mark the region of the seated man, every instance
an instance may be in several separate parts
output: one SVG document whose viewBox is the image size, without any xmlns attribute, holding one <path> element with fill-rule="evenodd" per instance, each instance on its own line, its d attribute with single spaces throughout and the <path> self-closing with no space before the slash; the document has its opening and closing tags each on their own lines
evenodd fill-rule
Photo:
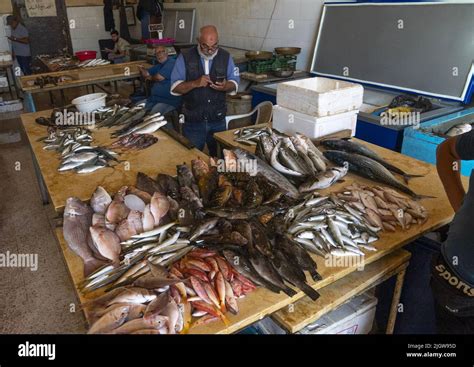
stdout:
<svg viewBox="0 0 474 367">
<path fill-rule="evenodd" d="M 159 46 L 155 48 L 155 53 L 158 64 L 155 65 L 147 70 L 140 66 L 139 66 L 141 73 L 146 80 L 154 81 L 151 91 L 151 94 L 146 101 L 146 106 L 144 107 L 152 113 L 160 112 L 161 114 L 165 114 L 179 107 L 181 101 L 180 97 L 171 95 L 170 90 L 170 82 L 171 74 L 175 64 L 176 59 L 168 56 L 167 49 L 163 46 Z"/>
<path fill-rule="evenodd" d="M 130 44 L 124 39 L 120 37 L 118 31 L 114 30 L 111 33 L 111 37 L 114 42 L 114 48 L 113 50 L 106 48 L 104 51 L 108 52 L 108 60 L 112 61 L 115 64 L 121 63 L 129 61 L 129 52 Z"/>
</svg>

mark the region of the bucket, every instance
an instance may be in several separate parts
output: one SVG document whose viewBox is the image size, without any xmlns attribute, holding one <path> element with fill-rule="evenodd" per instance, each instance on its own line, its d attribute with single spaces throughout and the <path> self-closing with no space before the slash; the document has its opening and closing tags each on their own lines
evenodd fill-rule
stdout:
<svg viewBox="0 0 474 367">
<path fill-rule="evenodd" d="M 80 51 L 75 53 L 75 56 L 81 61 L 83 61 L 91 59 L 95 59 L 96 57 L 97 52 L 95 51 L 87 50 L 85 51 Z"/>
<path fill-rule="evenodd" d="M 106 102 L 106 98 L 107 94 L 105 93 L 92 93 L 94 94 L 89 94 L 73 99 L 71 103 L 75 106 L 78 112 L 91 112 L 97 110 L 97 109 L 105 106 Z"/>
<path fill-rule="evenodd" d="M 231 96 L 227 96 L 226 100 L 227 106 L 227 116 L 244 114 L 248 113 L 252 111 L 252 96 L 249 94 L 238 93 L 237 95 Z M 242 127 L 252 125 L 252 117 L 247 117 L 235 120 L 232 120 L 230 123 L 229 129 L 233 129 Z"/>
</svg>

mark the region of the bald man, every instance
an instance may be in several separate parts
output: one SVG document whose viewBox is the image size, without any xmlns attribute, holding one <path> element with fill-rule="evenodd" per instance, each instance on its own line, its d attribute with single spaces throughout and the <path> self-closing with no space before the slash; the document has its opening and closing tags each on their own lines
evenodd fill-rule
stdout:
<svg viewBox="0 0 474 367">
<path fill-rule="evenodd" d="M 214 133 L 225 130 L 226 102 L 226 93 L 236 93 L 240 79 L 238 71 L 229 53 L 219 47 L 218 33 L 215 26 L 206 26 L 200 29 L 200 34 L 197 40 L 198 45 L 184 51 L 177 60 L 171 76 L 171 94 L 182 96 L 184 120 L 183 133 L 198 149 L 203 150 L 206 143 L 211 156 L 217 156 L 217 145 L 213 137 Z"/>
<path fill-rule="evenodd" d="M 150 95 L 146 101 L 145 108 L 153 114 L 159 112 L 165 114 L 178 108 L 181 103 L 181 98 L 170 94 L 171 81 L 171 74 L 175 64 L 176 59 L 173 57 L 169 57 L 167 50 L 164 46 L 159 46 L 155 48 L 155 53 L 157 64 L 147 70 L 143 66 L 139 65 L 140 72 L 145 79 L 153 82 Z"/>
</svg>

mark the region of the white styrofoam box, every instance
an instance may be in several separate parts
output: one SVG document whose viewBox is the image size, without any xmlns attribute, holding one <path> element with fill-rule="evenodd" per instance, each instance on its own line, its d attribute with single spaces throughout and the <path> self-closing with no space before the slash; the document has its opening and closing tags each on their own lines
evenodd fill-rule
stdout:
<svg viewBox="0 0 474 367">
<path fill-rule="evenodd" d="M 357 110 L 350 111 L 335 115 L 323 117 L 315 117 L 291 110 L 287 108 L 276 105 L 273 108 L 273 127 L 283 133 L 291 134 L 301 133 L 312 139 L 313 139 L 347 129 L 352 130 L 352 136 L 355 135 L 357 120 Z"/>
<path fill-rule="evenodd" d="M 23 105 L 21 101 L 19 100 L 12 100 L 10 101 L 2 101 L 0 104 L 0 112 L 2 113 L 9 112 L 18 111 L 23 109 Z"/>
<path fill-rule="evenodd" d="M 8 62 L 12 61 L 12 54 L 10 52 L 6 51 L 4 52 L 0 52 L 0 62 Z"/>
<path fill-rule="evenodd" d="M 363 100 L 363 89 L 362 85 L 334 79 L 318 77 L 295 80 L 287 82 L 279 83 L 277 87 L 277 104 L 284 107 L 309 115 L 317 117 L 321 117 L 359 109 Z"/>
<path fill-rule="evenodd" d="M 8 79 L 5 77 L 0 77 L 0 88 L 4 88 L 8 87 Z"/>
<path fill-rule="evenodd" d="M 367 334 L 371 331 L 375 314 L 377 302 L 377 298 L 366 293 L 353 298 L 333 311 L 323 316 L 315 322 L 303 329 L 298 333 L 305 334 Z"/>
</svg>

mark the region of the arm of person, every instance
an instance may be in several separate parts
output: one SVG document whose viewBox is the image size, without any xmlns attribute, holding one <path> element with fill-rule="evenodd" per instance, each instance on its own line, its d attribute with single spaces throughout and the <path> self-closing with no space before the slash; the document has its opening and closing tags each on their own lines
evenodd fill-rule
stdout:
<svg viewBox="0 0 474 367">
<path fill-rule="evenodd" d="M 161 76 L 160 71 L 164 68 L 160 69 L 159 65 L 154 65 L 156 66 L 153 66 L 147 70 L 140 66 L 140 72 L 141 70 L 143 76 L 148 80 L 154 81 L 158 81 L 158 82 L 166 79 L 162 74 Z"/>
<path fill-rule="evenodd" d="M 210 87 L 214 89 L 232 94 L 236 94 L 239 84 L 240 80 L 239 73 L 239 69 L 235 65 L 232 57 L 229 57 L 229 61 L 228 63 L 226 80 L 221 83 L 217 82 L 210 85 Z"/>
<path fill-rule="evenodd" d="M 8 37 L 12 42 L 16 42 L 24 44 L 28 44 L 29 42 L 29 37 Z"/>
<path fill-rule="evenodd" d="M 186 70 L 184 60 L 184 56 L 180 55 L 177 60 L 171 74 L 171 86 L 170 91 L 171 95 L 178 96 L 188 93 L 196 88 L 208 86 L 211 82 L 209 76 L 205 75 L 201 76 L 199 79 L 191 81 L 186 81 Z"/>
<path fill-rule="evenodd" d="M 460 172 L 461 170 L 461 165 L 460 160 L 470 160 L 474 159 L 474 131 L 455 137 L 450 138 L 446 140 L 438 146 L 436 154 L 437 156 L 437 170 L 451 205 L 456 213 L 461 206 L 466 193 L 462 184 Z"/>
</svg>

